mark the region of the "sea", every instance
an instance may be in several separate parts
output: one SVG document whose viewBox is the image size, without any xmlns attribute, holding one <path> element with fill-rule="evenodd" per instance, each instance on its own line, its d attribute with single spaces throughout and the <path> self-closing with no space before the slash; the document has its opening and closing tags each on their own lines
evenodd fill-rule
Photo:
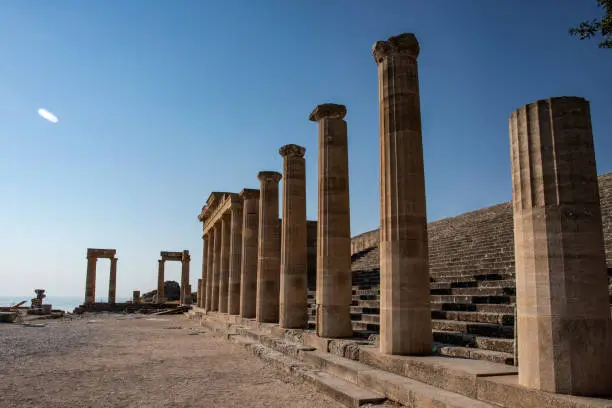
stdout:
<svg viewBox="0 0 612 408">
<path fill-rule="evenodd" d="M 82 296 L 56 296 L 48 295 L 43 300 L 43 304 L 51 304 L 53 309 L 58 310 L 63 310 L 67 312 L 72 312 L 77 307 L 83 303 L 84 299 Z M 37 295 L 33 294 L 34 295 L 12 296 L 0 296 L 0 307 L 11 306 L 22 301 L 26 300 L 26 302 L 23 306 L 30 306 L 30 300 Z M 127 297 L 117 297 L 115 302 L 124 302 L 131 299 Z M 107 302 L 107 297 L 96 298 L 96 302 Z"/>
</svg>

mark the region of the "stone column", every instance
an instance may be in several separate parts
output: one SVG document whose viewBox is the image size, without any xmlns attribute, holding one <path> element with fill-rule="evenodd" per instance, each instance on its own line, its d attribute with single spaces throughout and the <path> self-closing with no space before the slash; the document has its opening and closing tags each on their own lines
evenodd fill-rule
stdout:
<svg viewBox="0 0 612 408">
<path fill-rule="evenodd" d="M 132 297 L 133 303 L 140 303 L 140 291 L 138 290 L 134 290 L 133 293 L 133 299 Z"/>
<path fill-rule="evenodd" d="M 243 212 L 241 204 L 232 204 L 231 211 L 230 253 L 229 272 L 228 314 L 234 315 L 238 315 L 240 311 L 241 267 L 242 243 L 242 234 Z"/>
<path fill-rule="evenodd" d="M 202 238 L 203 242 L 202 259 L 202 276 L 201 281 L 203 282 L 198 284 L 198 294 L 199 292 L 198 301 L 198 307 L 205 308 L 205 302 L 206 292 L 205 288 L 207 280 L 208 268 L 207 270 L 208 258 L 207 250 L 209 240 L 207 235 L 203 233 Z"/>
<path fill-rule="evenodd" d="M 91 304 L 95 303 L 95 296 L 96 276 L 96 272 L 97 256 L 87 256 L 87 271 L 86 280 L 85 297 L 84 304 Z"/>
<path fill-rule="evenodd" d="M 256 321 L 261 322 L 277 323 L 279 315 L 280 265 L 280 237 L 279 214 L 278 185 L 282 174 L 272 171 L 262 171 L 257 175 L 260 181 L 258 257 L 256 312 Z"/>
<path fill-rule="evenodd" d="M 157 302 L 162 304 L 165 300 L 164 285 L 164 272 L 165 262 L 162 258 L 161 260 L 158 260 L 158 274 L 157 297 Z"/>
<path fill-rule="evenodd" d="M 221 238 L 220 261 L 219 295 L 219 305 L 218 310 L 222 313 L 227 313 L 228 309 L 228 299 L 229 277 L 229 270 L 231 227 L 231 215 L 229 214 L 224 214 L 221 220 Z"/>
<path fill-rule="evenodd" d="M 279 152 L 284 159 L 283 170 L 283 191 L 282 195 L 283 205 L 281 240 L 280 298 L 280 306 L 279 325 L 283 328 L 306 328 L 308 324 L 307 279 L 307 237 L 306 214 L 306 189 L 304 147 L 293 144 L 289 144 L 280 148 Z"/>
<path fill-rule="evenodd" d="M 380 134 L 380 198 L 381 202 L 380 255 L 380 352 L 387 354 L 403 354 L 416 355 L 432 353 L 432 333 L 429 286 L 428 249 L 424 169 L 417 64 L 419 43 L 413 34 L 402 34 L 384 41 L 377 41 L 373 47 L 373 55 L 378 67 Z"/>
<path fill-rule="evenodd" d="M 209 235 L 210 237 L 207 243 L 207 269 L 208 273 L 207 273 L 205 289 L 206 289 L 205 302 L 205 307 L 206 311 L 210 311 L 212 306 L 213 286 L 213 281 L 214 269 L 213 264 L 215 239 L 216 235 L 215 234 L 216 228 L 213 227 L 212 229 L 209 229 Z"/>
<path fill-rule="evenodd" d="M 246 318 L 254 318 L 256 314 L 257 276 L 258 252 L 259 200 L 259 190 L 251 189 L 243 189 L 240 195 L 242 201 L 243 213 L 242 248 L 241 270 L 240 309 L 240 316 Z"/>
<path fill-rule="evenodd" d="M 550 392 L 584 395 L 609 395 L 612 390 L 612 333 L 600 205 L 589 104 L 585 99 L 574 97 L 562 97 L 537 101 L 514 111 L 509 120 L 512 171 L 516 273 L 516 295 L 519 366 L 519 383 L 524 386 Z"/>
<path fill-rule="evenodd" d="M 219 282 L 221 262 L 221 226 L 219 221 L 214 228 L 214 237 L 213 260 L 213 277 L 211 289 L 211 300 L 210 311 L 219 311 Z"/>
<path fill-rule="evenodd" d="M 350 236 L 349 180 L 348 165 L 347 125 L 344 120 L 346 106 L 334 104 L 324 104 L 316 107 L 310 116 L 309 120 L 318 122 L 318 222 L 317 253 L 316 328 L 318 336 L 339 338 L 352 336 L 352 328 L 350 316 L 350 308 L 352 301 L 352 290 Z"/>
<path fill-rule="evenodd" d="M 183 253 L 181 261 L 181 289 L 180 294 L 181 298 L 180 300 L 180 304 L 186 304 L 188 300 L 191 304 L 191 291 L 189 283 L 189 276 L 190 258 L 189 251 L 185 250 Z"/>
<path fill-rule="evenodd" d="M 118 258 L 110 258 L 110 268 L 109 285 L 108 304 L 114 304 L 116 300 L 116 282 L 117 264 Z"/>
</svg>

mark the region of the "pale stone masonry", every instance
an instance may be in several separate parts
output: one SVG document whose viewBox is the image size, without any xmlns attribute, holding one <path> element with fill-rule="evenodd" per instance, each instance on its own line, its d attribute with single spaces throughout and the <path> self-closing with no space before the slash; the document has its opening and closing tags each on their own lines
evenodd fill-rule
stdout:
<svg viewBox="0 0 612 408">
<path fill-rule="evenodd" d="M 383 41 L 376 42 L 373 47 L 373 55 L 378 68 L 380 136 L 380 352 L 388 354 L 404 354 L 415 355 L 431 353 L 433 342 L 430 303 L 428 263 L 428 243 L 424 168 L 417 61 L 420 46 L 414 34 L 402 34 Z"/>
<path fill-rule="evenodd" d="M 246 318 L 254 318 L 256 315 L 256 310 L 258 249 L 259 203 L 259 190 L 253 189 L 243 189 L 240 194 L 243 210 L 242 250 L 241 269 L 240 310 L 240 316 Z"/>
<path fill-rule="evenodd" d="M 158 261 L 158 278 L 157 287 L 156 302 L 159 303 L 163 303 L 165 298 L 164 288 L 165 262 L 161 259 L 159 260 Z"/>
<path fill-rule="evenodd" d="M 207 274 L 205 286 L 205 306 L 204 306 L 207 311 L 211 311 L 212 297 L 213 275 L 213 260 L 214 256 L 215 234 L 215 230 L 213 229 L 208 231 L 207 235 L 209 236 L 206 252 L 207 266 Z"/>
<path fill-rule="evenodd" d="M 280 148 L 279 153 L 284 158 L 283 171 L 283 207 L 281 241 L 281 251 L 279 325 L 283 328 L 306 328 L 308 324 L 307 305 L 307 235 L 306 212 L 306 183 L 304 154 L 306 149 L 293 143 Z"/>
<path fill-rule="evenodd" d="M 197 303 L 196 303 L 198 307 L 202 308 L 204 307 L 203 302 L 205 294 L 204 290 L 204 286 L 203 283 L 205 281 L 201 278 L 199 278 L 197 284 Z"/>
<path fill-rule="evenodd" d="M 213 257 L 213 278 L 211 288 L 211 311 L 219 311 L 219 286 L 220 266 L 221 262 L 220 258 L 221 246 L 221 225 L 216 225 L 214 228 L 214 240 Z"/>
<path fill-rule="evenodd" d="M 221 313 L 227 313 L 228 303 L 229 273 L 230 247 L 231 219 L 231 215 L 225 214 L 221 220 L 221 237 L 220 260 L 219 289 L 219 300 L 218 311 Z"/>
<path fill-rule="evenodd" d="M 257 322 L 277 323 L 279 316 L 280 263 L 280 237 L 279 214 L 279 182 L 282 177 L 280 173 L 272 171 L 262 171 L 257 175 L 260 181 L 258 257 L 257 280 L 256 316 Z"/>
<path fill-rule="evenodd" d="M 117 260 L 115 257 L 116 253 L 116 249 L 103 249 L 87 248 L 87 267 L 84 304 L 86 305 L 95 303 L 96 283 L 96 267 L 98 258 L 106 258 L 110 259 L 109 293 L 108 303 L 115 303 Z"/>
<path fill-rule="evenodd" d="M 207 234 L 203 233 L 202 238 L 202 271 L 201 282 L 198 283 L 198 306 L 205 309 L 206 303 L 206 298 L 205 285 L 207 280 L 208 268 L 208 255 L 207 251 L 208 243 L 209 239 Z"/>
<path fill-rule="evenodd" d="M 316 319 L 316 331 L 320 337 L 349 337 L 353 335 L 350 316 L 350 308 L 352 301 L 350 227 L 349 183 L 348 162 L 347 125 L 345 121 L 346 107 L 338 104 L 323 104 L 316 107 L 309 117 L 309 120 L 318 122 L 318 223 L 317 246 Z"/>
<path fill-rule="evenodd" d="M 589 105 L 586 100 L 574 96 L 542 100 L 529 104 L 512 113 L 509 121 L 513 192 L 518 332 L 519 383 L 524 386 L 550 392 L 587 395 L 604 395 L 612 392 L 612 333 L 601 215 Z"/>
<path fill-rule="evenodd" d="M 116 302 L 116 283 L 117 267 L 117 263 L 118 259 L 113 257 L 110 261 L 110 267 L 109 286 L 108 299 L 108 303 L 113 304 Z"/>
<path fill-rule="evenodd" d="M 229 263 L 229 277 L 228 300 L 228 313 L 232 315 L 238 315 L 240 311 L 241 268 L 242 242 L 242 235 L 243 211 L 241 205 L 236 205 L 231 208 L 230 256 Z"/>
<path fill-rule="evenodd" d="M 192 300 L 191 291 L 191 287 L 189 283 L 190 263 L 191 258 L 190 257 L 189 251 L 185 250 L 182 254 L 181 259 L 181 295 L 180 304 L 191 304 Z"/>
</svg>

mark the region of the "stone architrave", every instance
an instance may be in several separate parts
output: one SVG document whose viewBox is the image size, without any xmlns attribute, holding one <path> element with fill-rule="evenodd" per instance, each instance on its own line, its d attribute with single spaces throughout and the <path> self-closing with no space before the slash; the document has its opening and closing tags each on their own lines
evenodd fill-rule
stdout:
<svg viewBox="0 0 612 408">
<path fill-rule="evenodd" d="M 257 280 L 256 317 L 257 322 L 277 323 L 279 315 L 280 265 L 280 236 L 279 213 L 279 182 L 282 177 L 280 173 L 273 171 L 262 171 L 257 175 L 260 181 L 258 259 Z"/>
<path fill-rule="evenodd" d="M 115 304 L 116 300 L 116 280 L 117 268 L 117 264 L 118 258 L 110 258 L 110 268 L 109 285 L 108 304 Z"/>
<path fill-rule="evenodd" d="M 305 148 L 294 144 L 289 144 L 280 148 L 279 153 L 284 158 L 283 171 L 283 190 L 282 194 L 283 206 L 281 241 L 280 297 L 280 308 L 279 323 L 280 327 L 289 329 L 306 328 L 308 324 L 307 281 L 307 238 L 306 215 L 306 189 L 305 162 L 304 158 Z"/>
<path fill-rule="evenodd" d="M 198 284 L 198 307 L 203 308 L 205 307 L 206 292 L 205 288 L 207 280 L 208 268 L 208 256 L 207 251 L 208 243 L 209 239 L 207 234 L 203 234 L 202 237 L 203 244 L 202 255 L 202 272 L 201 283 Z"/>
<path fill-rule="evenodd" d="M 209 238 L 207 241 L 207 274 L 205 288 L 206 293 L 205 298 L 205 306 L 206 311 L 210 311 L 212 303 L 213 283 L 214 268 L 213 265 L 215 239 L 216 235 L 215 234 L 216 228 L 213 227 L 209 232 Z"/>
<path fill-rule="evenodd" d="M 95 294 L 96 274 L 97 256 L 87 255 L 87 267 L 86 282 L 85 297 L 84 304 L 93 304 L 95 301 Z"/>
<path fill-rule="evenodd" d="M 219 295 L 219 302 L 218 311 L 221 313 L 227 313 L 228 309 L 228 299 L 229 277 L 230 244 L 231 232 L 231 214 L 224 214 L 221 220 L 221 241 L 220 260 Z"/>
<path fill-rule="evenodd" d="M 417 62 L 420 47 L 414 34 L 402 34 L 383 41 L 376 42 L 373 47 L 373 55 L 378 67 L 380 134 L 380 218 L 380 352 L 387 354 L 423 355 L 431 353 L 433 340 L 431 318 L 428 261 L 428 244 L 424 169 Z"/>
<path fill-rule="evenodd" d="M 318 216 L 316 302 L 316 331 L 319 336 L 337 338 L 353 336 L 350 315 L 350 308 L 352 301 L 349 186 L 347 131 L 347 125 L 345 121 L 346 107 L 338 104 L 323 104 L 316 107 L 309 117 L 309 120 L 318 122 Z"/>
<path fill-rule="evenodd" d="M 159 303 L 163 303 L 165 298 L 164 287 L 164 279 L 165 271 L 164 273 L 165 262 L 163 259 L 159 259 L 161 260 L 158 260 L 158 273 L 157 296 L 157 302 Z"/>
<path fill-rule="evenodd" d="M 211 289 L 211 311 L 219 311 L 219 285 L 221 261 L 221 226 L 219 222 L 214 228 L 214 238 L 213 261 L 213 279 Z"/>
<path fill-rule="evenodd" d="M 231 220 L 230 243 L 229 276 L 228 301 L 228 314 L 233 315 L 239 315 L 240 311 L 241 267 L 242 245 L 242 233 L 243 213 L 242 206 L 238 204 L 234 204 L 231 208 Z"/>
<path fill-rule="evenodd" d="M 509 120 L 513 194 L 519 370 L 519 383 L 527 387 L 550 392 L 579 395 L 609 395 L 612 390 L 612 331 L 600 205 L 589 103 L 579 97 L 561 97 L 537 101 L 514 111 Z"/>
<path fill-rule="evenodd" d="M 191 304 L 192 299 L 191 294 L 191 288 L 189 282 L 190 258 L 189 251 L 185 250 L 183 253 L 181 260 L 181 297 L 180 304 Z"/>
<path fill-rule="evenodd" d="M 256 314 L 257 280 L 258 250 L 259 202 L 259 190 L 253 189 L 243 189 L 240 195 L 242 201 L 243 215 L 241 274 L 240 305 L 240 316 L 244 318 L 254 318 Z"/>
</svg>

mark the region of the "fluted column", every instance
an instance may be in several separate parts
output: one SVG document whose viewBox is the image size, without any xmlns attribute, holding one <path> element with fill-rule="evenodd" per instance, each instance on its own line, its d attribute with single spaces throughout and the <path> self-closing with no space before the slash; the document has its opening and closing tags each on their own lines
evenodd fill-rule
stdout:
<svg viewBox="0 0 612 408">
<path fill-rule="evenodd" d="M 183 253 L 181 261 L 181 295 L 180 304 L 191 304 L 192 300 L 191 293 L 191 288 L 189 282 L 190 258 L 189 251 L 185 250 Z"/>
<path fill-rule="evenodd" d="M 219 295 L 221 258 L 221 223 L 218 221 L 214 228 L 214 232 L 213 267 L 213 279 L 211 291 L 212 291 L 211 300 L 211 311 L 219 311 Z"/>
<path fill-rule="evenodd" d="M 212 306 L 213 280 L 214 271 L 213 262 L 214 255 L 215 235 L 216 228 L 214 227 L 208 231 L 209 238 L 207 244 L 207 274 L 205 288 L 206 295 L 205 296 L 205 306 L 206 311 L 210 311 Z"/>
<path fill-rule="evenodd" d="M 110 258 L 110 268 L 109 285 L 108 304 L 114 304 L 116 300 L 116 280 L 117 268 L 117 264 L 118 258 Z"/>
<path fill-rule="evenodd" d="M 306 189 L 304 147 L 293 144 L 289 144 L 280 148 L 279 152 L 284 159 L 283 170 L 283 190 L 282 194 L 283 206 L 281 241 L 280 303 L 279 325 L 283 328 L 306 328 L 308 323 L 307 286 L 307 240 L 306 217 Z"/>
<path fill-rule="evenodd" d="M 223 215 L 221 222 L 221 239 L 220 262 L 219 293 L 219 305 L 218 310 L 222 313 L 227 313 L 228 309 L 228 299 L 229 277 L 230 242 L 231 224 L 231 215 L 228 213 Z"/>
<path fill-rule="evenodd" d="M 537 101 L 514 111 L 509 120 L 513 190 L 514 228 L 519 369 L 519 383 L 524 386 L 550 392 L 584 395 L 609 395 L 612 390 L 612 324 L 610 315 L 601 213 L 589 104 L 585 99 L 576 97 L 562 97 Z"/>
<path fill-rule="evenodd" d="M 196 305 L 201 308 L 203 304 L 204 290 L 203 279 L 199 277 L 197 284 L 197 300 Z"/>
<path fill-rule="evenodd" d="M 254 318 L 256 314 L 257 280 L 259 213 L 259 190 L 253 189 L 243 189 L 240 195 L 242 201 L 243 215 L 241 273 L 240 306 L 240 316 L 246 318 Z"/>
<path fill-rule="evenodd" d="M 310 116 L 309 120 L 318 122 L 318 221 L 317 254 L 316 328 L 318 336 L 339 338 L 352 336 L 352 328 L 350 316 L 350 308 L 352 301 L 351 259 L 350 246 L 350 218 L 347 127 L 344 117 L 346 113 L 346 106 L 334 104 L 323 104 L 316 107 Z"/>
<path fill-rule="evenodd" d="M 201 283 L 198 284 L 198 294 L 199 292 L 198 301 L 198 306 L 204 309 L 206 301 L 206 286 L 208 270 L 208 253 L 207 255 L 208 247 L 208 243 L 209 239 L 207 234 L 203 234 L 202 237 L 203 242 L 202 257 L 202 270 Z"/>
<path fill-rule="evenodd" d="M 87 269 L 86 280 L 85 297 L 84 304 L 91 304 L 95 303 L 95 297 L 96 275 L 96 271 L 97 257 L 87 255 Z"/>
<path fill-rule="evenodd" d="M 278 186 L 281 177 L 280 173 L 271 171 L 262 171 L 257 175 L 260 182 L 258 258 L 256 313 L 256 320 L 260 322 L 269 322 L 274 323 L 278 322 L 279 312 L 280 266 L 280 238 Z"/>
<path fill-rule="evenodd" d="M 378 67 L 380 134 L 380 198 L 381 202 L 380 255 L 380 352 L 388 354 L 406 354 L 415 355 L 432 353 L 432 338 L 428 262 L 428 244 L 424 170 L 417 63 L 419 43 L 413 34 L 402 34 L 374 44 L 373 55 Z"/>
<path fill-rule="evenodd" d="M 164 303 L 165 299 L 164 286 L 164 272 L 165 262 L 162 258 L 161 260 L 158 260 L 158 274 L 157 297 L 157 302 L 160 303 Z"/>
<path fill-rule="evenodd" d="M 232 204 L 231 211 L 230 253 L 229 268 L 229 282 L 228 305 L 228 314 L 234 315 L 238 315 L 240 311 L 241 267 L 242 245 L 242 234 L 243 210 L 241 204 Z"/>
</svg>

